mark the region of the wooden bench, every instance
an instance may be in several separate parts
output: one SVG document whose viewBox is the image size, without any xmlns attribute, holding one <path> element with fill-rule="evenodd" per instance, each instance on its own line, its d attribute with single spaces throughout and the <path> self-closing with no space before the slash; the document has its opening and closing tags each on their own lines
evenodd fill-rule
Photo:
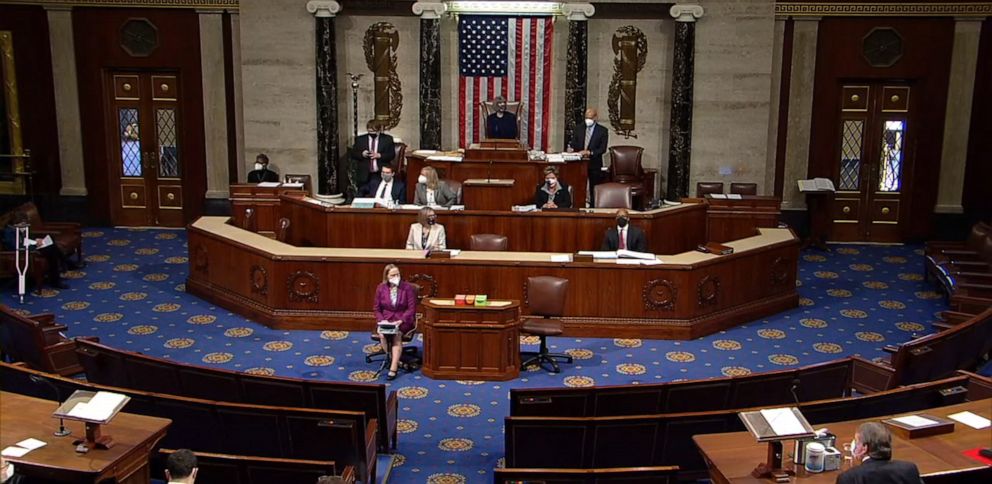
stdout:
<svg viewBox="0 0 992 484">
<path fill-rule="evenodd" d="M 200 452 L 194 452 L 197 459 L 197 481 L 207 483 L 250 484 L 265 483 L 294 484 L 314 484 L 321 475 L 338 475 L 334 461 L 268 458 L 242 455 L 235 455 Z M 153 475 L 164 475 L 164 463 L 166 458 L 176 450 L 163 448 L 158 450 L 160 458 L 156 460 L 156 471 Z M 345 466 L 339 475 L 347 482 L 352 484 L 356 478 L 353 466 Z"/>
<path fill-rule="evenodd" d="M 343 466 L 354 466 L 361 482 L 374 482 L 376 470 L 376 419 L 367 419 L 363 412 L 254 405 L 205 400 L 94 384 L 44 373 L 21 366 L 0 362 L 0 378 L 4 390 L 45 399 L 57 398 L 50 386 L 33 382 L 31 376 L 44 378 L 54 384 L 63 399 L 77 390 L 114 392 L 128 395 L 132 400 L 124 407 L 125 412 L 168 418 L 173 422 L 160 444 L 167 448 L 186 448 L 201 452 L 279 458 L 333 461 Z"/>
<path fill-rule="evenodd" d="M 988 298 L 992 296 L 992 227 L 980 222 L 973 227 L 967 239 L 960 244 L 946 243 L 928 243 L 925 252 L 926 269 L 925 273 L 928 279 L 937 281 L 945 293 L 950 297 L 957 295 Z"/>
<path fill-rule="evenodd" d="M 68 330 L 65 325 L 56 324 L 54 315 L 49 313 L 25 316 L 18 313 L 8 306 L 0 304 L 0 350 L 11 362 L 23 362 L 35 369 L 66 376 L 77 374 L 83 371 L 75 354 L 76 341 L 67 339 L 62 332 Z"/>
<path fill-rule="evenodd" d="M 967 320 L 940 332 L 920 337 L 898 346 L 884 348 L 892 354 L 889 360 L 871 365 L 860 365 L 858 369 L 861 373 L 854 376 L 861 384 L 861 391 L 870 392 L 894 388 L 896 386 L 928 381 L 953 375 L 957 370 L 973 369 L 979 361 L 992 350 L 992 307 Z"/>
<path fill-rule="evenodd" d="M 505 450 L 506 466 L 510 468 L 590 468 L 677 465 L 685 475 L 702 475 L 707 467 L 692 441 L 692 435 L 746 430 L 737 413 L 752 408 L 664 414 L 600 417 L 505 417 Z M 942 380 L 904 387 L 859 397 L 837 398 L 803 403 L 798 406 L 811 424 L 820 425 L 829 422 L 872 417 L 948 405 L 963 402 L 967 395 L 968 376 L 958 376 Z"/>
<path fill-rule="evenodd" d="M 604 386 L 581 388 L 518 388 L 510 390 L 510 416 L 538 416 L 543 415 L 580 417 L 649 414 L 715 410 L 784 404 L 798 401 L 811 401 L 850 396 L 852 387 L 853 359 L 846 358 L 793 369 L 741 376 L 651 384 Z"/>
<path fill-rule="evenodd" d="M 634 484 L 664 484 L 677 482 L 677 475 L 679 468 L 675 466 L 653 466 L 651 467 L 612 468 L 578 469 L 540 469 L 518 468 L 498 468 L 494 470 L 494 484 L 544 483 L 551 484 L 609 484 L 613 483 Z"/>
<path fill-rule="evenodd" d="M 397 440 L 396 424 L 398 401 L 395 391 L 387 392 L 384 384 L 318 381 L 284 377 L 252 375 L 221 369 L 201 367 L 113 348 L 98 343 L 80 341 L 76 352 L 89 381 L 100 384 L 202 399 L 264 405 L 355 411 L 364 412 L 369 419 L 376 419 L 380 424 L 378 435 L 378 449 L 383 452 L 396 448 Z"/>
</svg>

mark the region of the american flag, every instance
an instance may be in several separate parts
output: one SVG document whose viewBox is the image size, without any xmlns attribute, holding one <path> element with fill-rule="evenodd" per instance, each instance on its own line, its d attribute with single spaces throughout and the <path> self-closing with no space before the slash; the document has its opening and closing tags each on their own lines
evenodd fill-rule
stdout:
<svg viewBox="0 0 992 484">
<path fill-rule="evenodd" d="M 553 17 L 470 16 L 459 17 L 459 121 L 460 125 L 459 146 L 464 148 L 485 136 L 485 120 L 481 117 L 478 106 L 479 102 L 489 100 L 501 95 L 509 101 L 520 101 L 520 140 L 528 146 L 541 151 L 547 151 L 549 132 Z"/>
</svg>

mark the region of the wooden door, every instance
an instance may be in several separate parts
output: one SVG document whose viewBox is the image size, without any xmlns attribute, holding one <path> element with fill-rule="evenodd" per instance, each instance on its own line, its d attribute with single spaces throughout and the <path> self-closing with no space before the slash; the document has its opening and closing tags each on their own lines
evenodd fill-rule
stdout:
<svg viewBox="0 0 992 484">
<path fill-rule="evenodd" d="M 156 226 L 179 227 L 184 226 L 183 205 L 183 144 L 181 138 L 180 92 L 177 74 L 168 72 L 129 72 L 109 72 L 106 90 L 109 108 L 107 129 L 109 152 L 107 172 L 110 177 L 111 205 L 111 217 L 114 224 L 124 226 Z"/>
<path fill-rule="evenodd" d="M 841 92 L 841 123 L 833 178 L 837 191 L 832 210 L 833 219 L 831 239 L 841 241 L 900 242 L 902 238 L 901 226 L 908 219 L 908 204 L 903 187 L 909 185 L 907 178 L 911 172 L 914 137 L 913 127 L 908 125 L 911 106 L 911 85 L 889 81 L 843 85 Z"/>
</svg>

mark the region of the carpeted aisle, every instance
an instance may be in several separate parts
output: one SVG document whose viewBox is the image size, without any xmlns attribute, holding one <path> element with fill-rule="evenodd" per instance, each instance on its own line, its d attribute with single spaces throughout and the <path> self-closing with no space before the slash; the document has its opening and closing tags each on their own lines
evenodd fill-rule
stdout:
<svg viewBox="0 0 992 484">
<path fill-rule="evenodd" d="M 574 365 L 564 365 L 561 375 L 530 370 L 513 382 L 434 381 L 417 374 L 403 374 L 392 384 L 401 398 L 399 453 L 391 482 L 428 482 L 433 483 L 492 482 L 491 469 L 502 462 L 503 446 L 502 418 L 507 414 L 509 387 L 580 386 L 637 383 L 745 374 L 820 362 L 855 353 L 870 358 L 882 355 L 882 345 L 899 343 L 928 332 L 934 313 L 946 307 L 939 294 L 923 281 L 921 249 L 910 246 L 832 246 L 832 253 L 805 252 L 800 267 L 801 307 L 692 342 L 625 339 L 552 338 L 553 349 L 567 351 L 577 359 Z M 271 330 L 184 293 L 187 260 L 184 231 L 99 228 L 86 230 L 84 245 L 89 266 L 69 274 L 70 290 L 45 290 L 41 296 L 28 296 L 24 305 L 18 303 L 9 285 L 6 304 L 32 313 L 51 311 L 69 327 L 69 336 L 96 335 L 106 344 L 190 363 L 259 373 L 330 380 L 369 381 L 375 369 L 363 362 L 365 353 L 374 350 L 367 333 Z M 536 338 L 522 342 L 536 349 Z M 374 288 L 369 288 L 370 306 Z"/>
</svg>

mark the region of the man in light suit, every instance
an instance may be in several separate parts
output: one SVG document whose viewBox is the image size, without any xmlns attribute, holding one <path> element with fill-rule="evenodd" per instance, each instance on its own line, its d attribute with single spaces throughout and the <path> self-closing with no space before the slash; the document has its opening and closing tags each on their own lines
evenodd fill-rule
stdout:
<svg viewBox="0 0 992 484">
<path fill-rule="evenodd" d="M 589 196 L 590 206 L 595 206 L 595 186 L 603 182 L 606 174 L 602 171 L 603 163 L 603 155 L 607 149 L 609 137 L 609 133 L 607 128 L 597 123 L 598 113 L 596 109 L 589 107 L 585 113 L 584 128 L 574 130 L 573 136 L 568 145 L 568 152 L 578 151 L 582 155 L 589 158 L 588 165 Z"/>
<path fill-rule="evenodd" d="M 375 120 L 370 120 L 367 124 L 367 133 L 357 137 L 351 151 L 351 157 L 356 166 L 356 184 L 360 186 L 365 185 L 374 175 L 378 175 L 382 165 L 393 162 L 395 155 L 395 148 L 392 136 L 384 133 L 381 123 Z"/>
<path fill-rule="evenodd" d="M 383 164 L 380 168 L 380 174 L 372 176 L 368 183 L 360 188 L 359 193 L 359 197 L 373 197 L 379 199 L 389 199 L 401 204 L 406 202 L 406 187 L 404 182 L 396 177 L 392 165 L 388 164 Z"/>
<path fill-rule="evenodd" d="M 858 427 L 852 449 L 852 453 L 855 460 L 861 459 L 861 463 L 839 475 L 836 482 L 842 484 L 922 484 L 917 466 L 910 462 L 891 459 L 892 446 L 890 433 L 883 424 L 876 422 L 867 422 Z"/>
<path fill-rule="evenodd" d="M 609 228 L 606 233 L 603 242 L 601 250 L 606 251 L 628 250 L 640 252 L 647 252 L 646 238 L 642 230 L 629 224 L 629 212 L 625 209 L 619 209 L 616 214 L 616 226 Z"/>
</svg>

